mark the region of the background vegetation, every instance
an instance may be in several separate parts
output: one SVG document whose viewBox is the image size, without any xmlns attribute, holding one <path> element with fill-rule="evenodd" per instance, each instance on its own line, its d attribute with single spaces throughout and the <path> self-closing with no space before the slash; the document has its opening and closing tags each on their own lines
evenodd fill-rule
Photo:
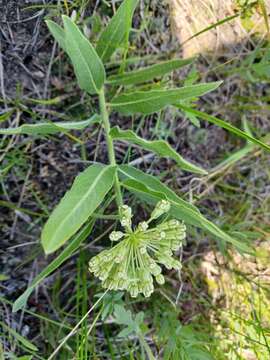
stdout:
<svg viewBox="0 0 270 360">
<path fill-rule="evenodd" d="M 269 245 L 270 223 L 269 153 L 194 115 L 175 108 L 169 108 L 153 115 L 122 117 L 115 113 L 112 119 L 114 125 L 132 129 L 143 138 L 166 140 L 183 156 L 209 170 L 208 175 L 198 177 L 182 171 L 171 161 L 158 158 L 137 148 L 128 148 L 121 143 L 117 145 L 118 162 L 127 161 L 160 179 L 184 198 L 199 207 L 203 214 L 233 236 L 256 249 L 255 254 L 242 256 L 237 250 L 199 230 L 190 229 L 186 245 L 180 255 L 184 266 L 181 272 L 171 271 L 166 272 L 166 285 L 158 288 L 150 299 L 139 298 L 135 300 L 121 292 L 108 292 L 89 315 L 75 328 L 91 307 L 103 294 L 99 283 L 88 271 L 88 261 L 93 255 L 108 246 L 108 233 L 114 228 L 114 217 L 96 214 L 97 222 L 91 233 L 91 223 L 85 231 L 90 233 L 67 261 L 61 264 L 56 262 L 56 270 L 36 286 L 25 308 L 12 314 L 12 305 L 36 276 L 55 259 L 55 255 L 45 257 L 39 241 L 40 232 L 50 212 L 71 184 L 76 174 L 92 161 L 107 162 L 105 139 L 100 128 L 89 127 L 84 133 L 75 131 L 57 135 L 31 137 L 27 135 L 0 136 L 1 219 L 0 262 L 0 359 L 48 359 L 71 331 L 76 330 L 57 353 L 56 359 L 144 359 L 148 358 L 163 359 L 251 359 L 268 360 L 270 353 Z M 118 6 L 118 2 L 76 0 L 38 3 L 21 1 L 2 2 L 0 75 L 1 105 L 1 127 L 14 127 L 21 124 L 47 120 L 56 121 L 86 120 L 97 107 L 96 98 L 84 94 L 78 89 L 71 65 L 64 53 L 53 40 L 44 23 L 45 19 L 58 19 L 63 14 L 71 15 L 75 10 L 77 23 L 94 44 L 103 26 Z M 267 143 L 269 138 L 270 48 L 267 39 L 250 39 L 244 43 L 234 44 L 237 52 L 226 52 L 214 60 L 203 53 L 191 64 L 164 77 L 163 83 L 175 86 L 192 84 L 196 81 L 205 82 L 223 80 L 223 86 L 197 101 L 197 109 L 224 120 L 250 133 Z M 126 63 L 131 70 L 176 56 L 181 57 L 181 48 L 171 33 L 168 3 L 154 1 L 141 1 L 135 13 Z M 129 200 L 139 221 L 147 217 L 152 208 L 129 196 Z M 112 73 L 119 63 L 125 49 L 110 64 Z M 115 206 L 111 205 L 111 214 L 115 214 Z M 161 85 L 158 78 L 154 86 Z"/>
</svg>

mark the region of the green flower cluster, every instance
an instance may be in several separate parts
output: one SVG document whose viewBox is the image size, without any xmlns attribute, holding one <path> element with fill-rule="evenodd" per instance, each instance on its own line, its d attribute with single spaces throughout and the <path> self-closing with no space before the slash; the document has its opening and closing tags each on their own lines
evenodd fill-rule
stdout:
<svg viewBox="0 0 270 360">
<path fill-rule="evenodd" d="M 125 229 L 125 233 L 118 231 L 113 231 L 110 235 L 110 241 L 117 241 L 122 239 L 118 244 L 111 248 L 103 251 L 89 261 L 89 270 L 102 281 L 102 287 L 115 290 L 127 290 L 135 298 L 140 292 L 146 297 L 150 296 L 154 290 L 153 281 L 153 276 L 158 284 L 164 284 L 165 281 L 160 264 L 164 265 L 168 269 L 177 269 L 181 268 L 181 263 L 177 260 L 173 258 L 173 251 L 177 251 L 181 247 L 186 235 L 186 228 L 184 224 L 176 220 L 165 221 L 153 228 L 149 228 L 149 223 L 166 213 L 170 210 L 170 203 L 164 200 L 160 200 L 154 209 L 149 220 L 139 223 L 136 229 L 132 230 L 132 215 L 131 208 L 125 205 L 120 208 L 120 220 L 121 224 Z"/>
</svg>

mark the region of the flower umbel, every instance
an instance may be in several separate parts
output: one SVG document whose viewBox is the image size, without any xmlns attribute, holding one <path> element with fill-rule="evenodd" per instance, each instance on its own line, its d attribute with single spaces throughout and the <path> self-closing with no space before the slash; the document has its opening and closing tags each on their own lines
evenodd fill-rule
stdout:
<svg viewBox="0 0 270 360">
<path fill-rule="evenodd" d="M 140 292 L 146 297 L 150 296 L 154 290 L 153 277 L 160 284 L 164 284 L 165 281 L 160 264 L 164 265 L 168 269 L 181 269 L 181 263 L 177 260 L 173 258 L 173 251 L 177 251 L 182 245 L 182 243 L 186 236 L 186 229 L 185 225 L 177 220 L 171 220 L 163 222 L 153 228 L 149 228 L 149 223 L 153 220 L 168 212 L 170 208 L 170 203 L 165 200 L 161 200 L 156 206 L 149 220 L 139 223 L 137 227 L 133 231 L 131 221 L 132 215 L 131 208 L 125 205 L 120 208 L 120 221 L 126 232 L 114 231 L 110 234 L 111 241 L 116 241 L 123 239 L 118 244 L 111 248 L 103 251 L 89 261 L 89 270 L 95 274 L 102 282 L 102 287 L 114 290 L 127 290 L 135 298 Z"/>
</svg>

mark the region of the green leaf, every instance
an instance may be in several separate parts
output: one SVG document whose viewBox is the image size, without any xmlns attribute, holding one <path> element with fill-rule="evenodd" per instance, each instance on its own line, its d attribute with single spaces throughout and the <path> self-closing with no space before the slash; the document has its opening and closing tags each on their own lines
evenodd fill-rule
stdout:
<svg viewBox="0 0 270 360">
<path fill-rule="evenodd" d="M 101 34 L 97 43 L 96 50 L 103 62 L 108 61 L 116 49 L 120 47 L 128 36 L 130 31 L 132 20 L 133 14 L 136 7 L 138 3 L 138 0 L 124 0 L 121 5 L 116 12 L 105 29 Z"/>
<path fill-rule="evenodd" d="M 48 21 L 45 21 L 51 33 L 55 39 L 59 44 L 66 53 L 67 51 L 65 40 L 65 32 L 63 28 L 56 23 L 50 20 L 46 20 Z"/>
<path fill-rule="evenodd" d="M 166 141 L 162 140 L 156 140 L 152 141 L 146 140 L 137 136 L 133 131 L 129 130 L 122 130 L 117 126 L 112 128 L 110 132 L 111 137 L 116 140 L 122 140 L 127 141 L 130 143 L 136 144 L 142 147 L 147 150 L 151 151 L 163 157 L 168 157 L 176 161 L 180 168 L 194 173 L 203 174 L 207 174 L 206 171 L 192 164 L 186 160 L 173 149 Z"/>
<path fill-rule="evenodd" d="M 113 99 L 110 105 L 114 109 L 122 113 L 127 114 L 139 113 L 147 115 L 160 110 L 169 105 L 172 105 L 177 102 L 203 95 L 217 88 L 222 82 L 213 82 L 211 83 L 205 83 L 174 89 L 151 90 L 149 91 L 138 91 L 131 93 L 123 94 L 118 96 Z"/>
<path fill-rule="evenodd" d="M 233 153 L 224 160 L 218 164 L 218 165 L 211 169 L 211 173 L 219 172 L 224 170 L 224 169 L 234 165 L 237 162 L 241 160 L 248 154 L 254 150 L 255 146 L 254 144 L 249 143 L 239 150 Z"/>
<path fill-rule="evenodd" d="M 197 215 L 200 215 L 198 208 L 182 199 L 182 198 L 175 194 L 175 192 L 165 185 L 159 180 L 155 177 L 151 175 L 145 173 L 139 170 L 132 166 L 126 165 L 118 165 L 119 173 L 121 178 L 133 179 L 146 184 L 150 188 L 158 193 L 162 194 L 169 200 L 171 200 L 179 204 L 184 210 L 188 211 L 188 209 L 196 213 L 194 218 L 197 218 Z"/>
<path fill-rule="evenodd" d="M 118 305 L 115 305 L 114 310 L 115 321 L 117 324 L 126 325 L 132 325 L 134 322 L 132 316 L 132 314 L 130 310 L 125 310 L 124 306 L 120 305 L 116 304 Z"/>
<path fill-rule="evenodd" d="M 198 117 L 216 125 L 229 131 L 244 139 L 253 143 L 268 151 L 270 151 L 270 146 L 259 140 L 255 138 L 251 135 L 235 127 L 227 122 L 216 117 L 212 116 L 200 111 L 181 105 L 178 107 L 185 111 L 188 111 Z"/>
<path fill-rule="evenodd" d="M 12 336 L 24 346 L 28 349 L 34 351 L 38 351 L 38 348 L 29 341 L 22 336 L 13 329 L 5 324 L 4 322 L 0 322 L 0 325 L 6 329 Z"/>
<path fill-rule="evenodd" d="M 28 288 L 16 300 L 13 305 L 12 311 L 15 312 L 24 308 L 26 304 L 29 297 L 33 291 L 35 287 L 39 284 L 54 271 L 59 268 L 61 264 L 67 260 L 78 248 L 83 241 L 88 237 L 92 230 L 94 222 L 92 220 L 90 223 L 85 225 L 74 237 L 72 240 L 62 252 L 43 270 L 36 277 Z"/>
<path fill-rule="evenodd" d="M 101 60 L 97 54 L 94 48 L 86 37 L 82 33 L 76 24 L 67 16 L 64 15 L 62 16 L 64 25 L 66 40 L 65 44 L 67 52 L 71 60 L 74 67 L 75 72 L 80 88 L 86 91 L 91 94 L 99 93 L 105 81 L 105 72 L 104 67 Z"/>
<path fill-rule="evenodd" d="M 129 335 L 133 332 L 137 332 L 138 327 L 132 316 L 132 314 L 130 310 L 125 310 L 124 306 L 116 304 L 114 308 L 114 312 L 115 322 L 116 323 L 120 325 L 126 325 L 127 327 L 120 332 L 117 336 L 120 337 L 128 336 Z"/>
<path fill-rule="evenodd" d="M 194 59 L 186 59 L 182 60 L 176 59 L 167 61 L 138 70 L 133 71 L 118 75 L 114 75 L 108 78 L 107 84 L 116 85 L 130 85 L 135 84 L 144 83 L 153 79 L 157 77 L 161 77 L 166 74 L 171 72 L 184 66 L 192 63 Z"/>
<path fill-rule="evenodd" d="M 113 185 L 116 168 L 112 166 L 104 166 L 100 164 L 96 164 L 89 167 L 76 177 L 71 189 L 68 191 L 54 210 L 43 229 L 41 237 L 42 244 L 46 254 L 52 253 L 65 243 L 86 221 L 100 204 Z"/>
<path fill-rule="evenodd" d="M 15 110 L 15 108 L 12 108 L 14 109 L 5 112 L 0 115 L 0 122 L 3 122 L 10 118 L 13 113 Z"/>
<path fill-rule="evenodd" d="M 0 134 L 5 135 L 21 134 L 38 135 L 45 135 L 54 134 L 60 132 L 65 132 L 71 130 L 81 130 L 93 123 L 99 122 L 100 118 L 98 115 L 95 115 L 89 119 L 81 121 L 77 121 L 71 122 L 73 121 L 61 122 L 52 122 L 32 124 L 24 124 L 18 127 L 14 128 L 10 128 L 0 129 Z"/>
<path fill-rule="evenodd" d="M 156 202 L 162 199 L 166 199 L 170 201 L 171 205 L 171 215 L 176 218 L 182 220 L 188 224 L 205 230 L 221 240 L 228 242 L 236 246 L 239 250 L 250 253 L 253 251 L 246 244 L 238 241 L 226 233 L 213 223 L 204 217 L 197 208 L 187 202 L 176 195 L 173 191 L 163 184 L 156 178 L 132 167 L 125 165 L 121 165 L 119 168 L 119 172 L 120 178 L 127 179 L 123 181 L 123 186 L 127 188 L 130 191 L 136 194 L 143 195 L 144 200 L 151 202 Z"/>
<path fill-rule="evenodd" d="M 120 331 L 117 335 L 117 337 L 126 337 L 130 335 L 130 334 L 134 332 L 134 331 L 133 327 L 129 326 Z"/>
</svg>

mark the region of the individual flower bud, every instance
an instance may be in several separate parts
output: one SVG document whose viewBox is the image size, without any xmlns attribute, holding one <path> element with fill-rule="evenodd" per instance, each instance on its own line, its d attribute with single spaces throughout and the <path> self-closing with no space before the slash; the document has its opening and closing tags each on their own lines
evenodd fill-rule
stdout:
<svg viewBox="0 0 270 360">
<path fill-rule="evenodd" d="M 114 280 L 110 277 L 109 277 L 104 281 L 102 283 L 102 287 L 105 288 L 112 289 L 112 280 Z"/>
<path fill-rule="evenodd" d="M 129 219 L 133 218 L 132 217 L 132 211 L 130 207 L 126 205 L 122 205 L 119 209 L 120 211 L 120 215 L 121 217 L 125 217 Z"/>
<path fill-rule="evenodd" d="M 131 228 L 131 223 L 132 213 L 131 208 L 126 205 L 123 205 L 119 207 L 120 218 L 120 222 L 122 226 L 126 228 L 129 232 L 132 231 Z"/>
<path fill-rule="evenodd" d="M 105 270 L 106 271 L 102 271 L 99 275 L 100 280 L 102 281 L 106 280 L 109 275 L 109 272 Z"/>
<path fill-rule="evenodd" d="M 165 269 L 171 270 L 173 266 L 172 265 L 173 258 L 160 255 L 157 258 L 158 262 L 162 264 L 167 268 Z"/>
<path fill-rule="evenodd" d="M 123 279 L 120 279 L 118 282 L 118 288 L 119 290 L 123 290 L 126 289 L 127 285 L 127 281 Z"/>
<path fill-rule="evenodd" d="M 165 279 L 163 275 L 161 274 L 157 274 L 159 275 L 155 276 L 155 278 L 158 284 L 163 285 L 165 283 Z"/>
<path fill-rule="evenodd" d="M 173 220 L 169 220 L 168 223 L 168 224 L 170 228 L 174 228 L 178 227 L 181 223 L 177 220 L 175 219 L 171 219 Z"/>
<path fill-rule="evenodd" d="M 143 287 L 143 295 L 146 297 L 150 297 L 154 290 L 154 287 L 152 282 L 148 283 Z"/>
<path fill-rule="evenodd" d="M 170 209 L 170 203 L 166 200 L 162 200 L 157 203 L 157 204 L 151 215 L 151 218 L 149 219 L 153 220 L 158 218 L 165 213 L 167 213 Z"/>
<path fill-rule="evenodd" d="M 118 256 L 115 257 L 114 260 L 115 263 L 120 264 L 123 260 L 123 256 L 118 255 Z"/>
<path fill-rule="evenodd" d="M 166 237 L 166 233 L 163 231 L 161 231 L 160 234 L 160 239 L 165 239 Z"/>
<path fill-rule="evenodd" d="M 130 219 L 126 217 L 122 217 L 121 221 L 120 222 L 122 226 L 126 228 L 130 228 L 131 226 L 131 219 Z"/>
<path fill-rule="evenodd" d="M 131 284 L 128 288 L 128 289 L 130 293 L 131 297 L 136 298 L 138 295 L 139 291 L 138 287 L 136 283 Z"/>
<path fill-rule="evenodd" d="M 150 283 L 152 282 L 152 278 L 151 274 L 148 269 L 144 269 L 140 271 L 139 276 L 139 281 L 141 284 Z"/>
<path fill-rule="evenodd" d="M 118 279 L 126 280 L 127 278 L 126 274 L 124 272 L 120 271 L 119 271 L 117 275 Z"/>
<path fill-rule="evenodd" d="M 153 291 L 149 290 L 151 291 L 147 290 L 144 290 L 143 295 L 147 298 L 149 298 L 151 295 Z"/>
<path fill-rule="evenodd" d="M 143 247 L 140 247 L 139 252 L 140 250 L 140 254 L 142 254 L 142 255 L 146 253 L 147 251 L 146 247 L 145 246 L 141 246 Z"/>
<path fill-rule="evenodd" d="M 180 270 L 182 267 L 182 265 L 180 261 L 173 259 L 171 265 L 173 266 L 171 267 L 177 270 Z"/>
<path fill-rule="evenodd" d="M 161 272 L 161 267 L 156 264 L 154 264 L 156 265 L 151 267 L 150 265 L 150 272 L 155 276 L 159 275 Z"/>
<path fill-rule="evenodd" d="M 125 234 L 120 231 L 113 231 L 109 236 L 110 240 L 113 241 L 117 241 L 121 239 Z"/>
<path fill-rule="evenodd" d="M 100 261 L 101 262 L 99 257 L 97 256 L 93 257 L 89 262 L 89 268 L 90 272 L 95 272 L 99 269 L 100 265 Z"/>
<path fill-rule="evenodd" d="M 138 225 L 138 230 L 144 232 L 148 229 L 149 226 L 148 226 L 147 222 L 143 221 L 144 222 L 140 222 Z"/>
</svg>

